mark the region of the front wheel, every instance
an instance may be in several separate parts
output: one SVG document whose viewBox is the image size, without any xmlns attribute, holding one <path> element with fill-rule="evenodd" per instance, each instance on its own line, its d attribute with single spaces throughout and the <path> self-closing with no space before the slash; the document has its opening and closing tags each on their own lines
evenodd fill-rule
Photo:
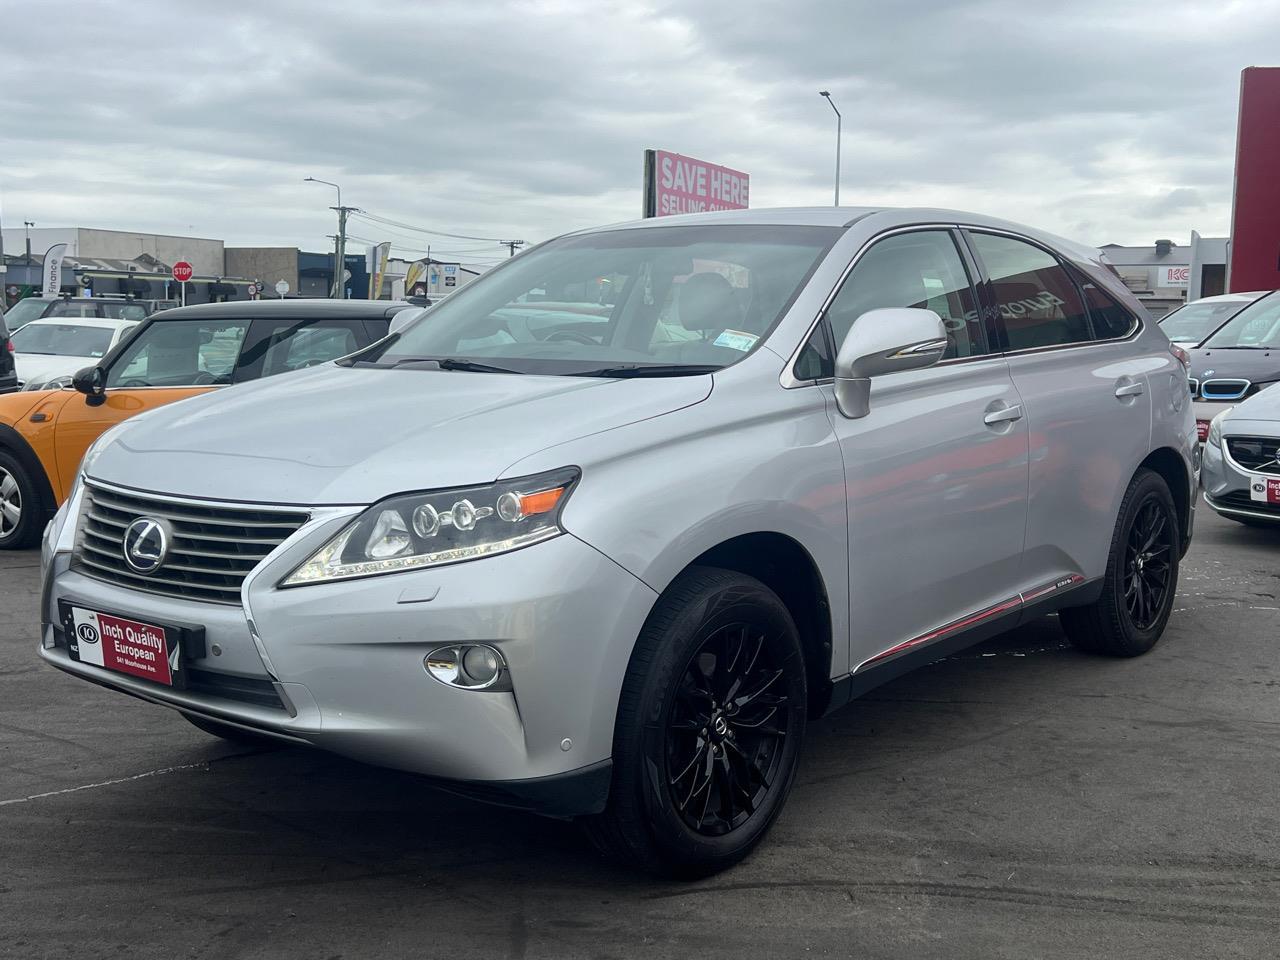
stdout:
<svg viewBox="0 0 1280 960">
<path fill-rule="evenodd" d="M 1061 610 L 1059 620 L 1072 643 L 1085 651 L 1130 658 L 1148 652 L 1160 638 L 1171 613 L 1177 586 L 1181 549 L 1177 510 L 1165 480 L 1154 472 L 1143 468 L 1135 475 L 1123 499 L 1113 538 L 1100 599 L 1088 606 Z"/>
<path fill-rule="evenodd" d="M 696 567 L 680 576 L 660 598 L 637 642 L 622 688 L 615 732 L 611 794 L 605 812 L 583 820 L 589 837 L 606 855 L 662 876 L 693 878 L 713 874 L 741 860 L 763 836 L 782 808 L 795 776 L 807 713 L 807 686 L 804 660 L 795 624 L 781 600 L 762 582 L 736 572 Z"/>
<path fill-rule="evenodd" d="M 38 542 L 46 516 L 33 483 L 20 462 L 6 451 L 0 450 L 0 550 L 28 548 Z"/>
</svg>

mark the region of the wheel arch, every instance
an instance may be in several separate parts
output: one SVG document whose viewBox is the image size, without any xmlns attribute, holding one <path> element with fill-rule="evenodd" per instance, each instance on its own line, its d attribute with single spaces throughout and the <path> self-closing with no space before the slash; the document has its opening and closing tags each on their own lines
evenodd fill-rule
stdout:
<svg viewBox="0 0 1280 960">
<path fill-rule="evenodd" d="M 1192 503 L 1193 494 L 1190 487 L 1190 474 L 1183 458 L 1177 451 L 1169 447 L 1161 447 L 1151 452 L 1141 463 L 1139 469 L 1149 469 L 1161 476 L 1169 488 L 1177 511 L 1180 537 L 1184 554 L 1189 544 L 1190 538 Z"/>
<path fill-rule="evenodd" d="M 830 699 L 833 644 L 832 614 L 827 590 L 818 565 L 805 547 L 791 536 L 774 531 L 759 531 L 735 536 L 708 549 L 692 560 L 684 569 L 701 566 L 732 570 L 758 579 L 776 593 L 788 609 L 797 627 L 805 657 L 806 671 L 810 693 L 808 708 L 810 717 L 822 716 Z"/>
<path fill-rule="evenodd" d="M 57 501 L 46 471 L 38 456 L 28 442 L 11 426 L 0 424 L 0 451 L 8 453 L 16 459 L 26 472 L 35 486 L 46 514 L 46 520 L 56 512 Z"/>
</svg>

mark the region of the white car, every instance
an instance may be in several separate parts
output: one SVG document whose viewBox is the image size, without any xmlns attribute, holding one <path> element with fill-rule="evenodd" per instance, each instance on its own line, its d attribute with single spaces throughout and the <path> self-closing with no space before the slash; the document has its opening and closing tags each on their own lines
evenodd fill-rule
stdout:
<svg viewBox="0 0 1280 960">
<path fill-rule="evenodd" d="M 1161 329 L 1171 342 L 1183 346 L 1197 346 L 1243 308 L 1264 296 L 1271 291 L 1253 291 L 1232 293 L 1202 298 L 1188 303 L 1172 311 L 1158 321 Z"/>
<path fill-rule="evenodd" d="M 19 388 L 26 390 L 57 389 L 71 386 L 71 378 L 80 369 L 96 364 L 140 322 L 133 319 L 78 317 L 74 318 L 49 318 L 33 321 L 12 334 Z"/>
</svg>

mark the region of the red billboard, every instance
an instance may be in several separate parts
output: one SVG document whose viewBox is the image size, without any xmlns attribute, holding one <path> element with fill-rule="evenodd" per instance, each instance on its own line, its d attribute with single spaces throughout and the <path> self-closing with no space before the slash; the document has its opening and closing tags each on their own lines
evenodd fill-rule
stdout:
<svg viewBox="0 0 1280 960">
<path fill-rule="evenodd" d="M 644 201 L 643 216 L 650 217 L 723 210 L 744 209 L 749 206 L 749 174 L 719 165 L 662 150 L 646 150 L 645 156 Z"/>
<path fill-rule="evenodd" d="M 1228 280 L 1230 292 L 1280 289 L 1280 128 L 1280 68 L 1251 67 L 1242 70 Z"/>
</svg>

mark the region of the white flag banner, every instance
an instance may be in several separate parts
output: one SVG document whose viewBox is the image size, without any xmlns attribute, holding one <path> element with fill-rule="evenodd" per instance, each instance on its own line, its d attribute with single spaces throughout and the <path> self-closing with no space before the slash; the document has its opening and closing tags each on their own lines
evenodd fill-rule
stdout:
<svg viewBox="0 0 1280 960">
<path fill-rule="evenodd" d="M 63 260 L 68 244 L 60 243 L 50 247 L 44 256 L 43 283 L 42 296 L 48 298 L 56 297 L 60 292 L 62 281 L 62 272 Z"/>
</svg>

